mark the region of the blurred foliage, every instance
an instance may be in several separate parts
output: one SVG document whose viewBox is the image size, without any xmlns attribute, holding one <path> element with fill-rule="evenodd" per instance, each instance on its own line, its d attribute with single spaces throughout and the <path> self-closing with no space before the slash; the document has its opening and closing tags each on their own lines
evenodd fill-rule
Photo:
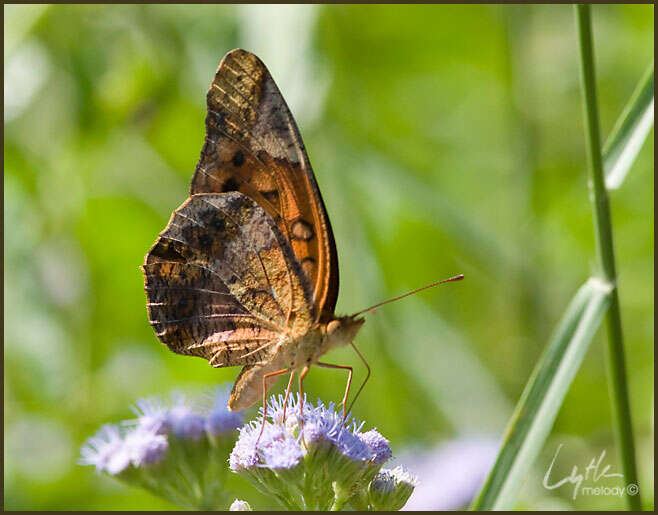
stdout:
<svg viewBox="0 0 658 515">
<path fill-rule="evenodd" d="M 256 52 L 270 68 L 300 126 L 336 235 L 342 281 L 337 311 L 347 314 L 412 288 L 461 272 L 467 279 L 385 307 L 369 319 L 357 341 L 374 372 L 354 411 L 390 438 L 394 452 L 411 445 L 429 445 L 462 434 L 485 433 L 498 439 L 528 376 L 567 302 L 596 265 L 592 221 L 585 172 L 585 152 L 573 10 L 568 6 L 341 6 L 5 5 L 4 243 L 5 247 L 5 507 L 11 509 L 171 509 L 164 501 L 98 476 L 76 464 L 80 443 L 103 423 L 130 417 L 129 405 L 140 396 L 234 380 L 237 369 L 213 369 L 200 360 L 175 355 L 159 344 L 147 322 L 140 263 L 174 208 L 184 201 L 204 136 L 205 93 L 222 55 L 236 46 Z M 653 138 L 651 134 L 625 184 L 611 195 L 631 396 L 645 504 L 653 506 Z M 564 476 L 604 450 L 615 460 L 601 337 L 592 347 L 559 414 L 553 434 L 524 489 L 523 507 L 566 506 L 613 509 L 621 505 L 616 498 L 583 496 L 573 503 L 568 490 L 545 491 L 540 482 L 558 443 L 564 443 Z M 593 10 L 601 120 L 605 137 L 653 56 L 653 6 L 605 5 Z M 345 378 L 336 371 L 316 369 L 308 377 L 307 392 L 326 400 L 339 399 Z M 365 372 L 353 352 L 343 348 L 326 359 L 355 366 L 358 380 Z"/>
</svg>

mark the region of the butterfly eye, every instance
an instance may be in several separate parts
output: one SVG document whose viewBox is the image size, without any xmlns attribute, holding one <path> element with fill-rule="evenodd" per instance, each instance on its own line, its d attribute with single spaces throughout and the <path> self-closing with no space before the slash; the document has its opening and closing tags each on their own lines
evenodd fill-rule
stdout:
<svg viewBox="0 0 658 515">
<path fill-rule="evenodd" d="M 327 334 L 331 335 L 332 334 L 339 328 L 341 324 L 338 320 L 332 320 L 327 324 L 327 328 L 326 330 Z"/>
</svg>

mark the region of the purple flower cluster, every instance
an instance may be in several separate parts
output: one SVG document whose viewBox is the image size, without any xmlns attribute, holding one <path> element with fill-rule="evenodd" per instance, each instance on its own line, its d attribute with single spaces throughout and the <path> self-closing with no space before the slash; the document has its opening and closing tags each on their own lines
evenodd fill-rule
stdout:
<svg viewBox="0 0 658 515">
<path fill-rule="evenodd" d="M 211 397 L 212 404 L 209 410 L 196 406 L 181 394 L 174 394 L 170 403 L 157 397 L 138 400 L 133 410 L 137 416 L 137 425 L 154 431 L 158 434 L 172 433 L 180 438 L 197 440 L 204 436 L 205 432 L 213 436 L 230 433 L 236 430 L 243 422 L 243 416 L 241 412 L 232 412 L 228 410 L 228 389 L 218 387 Z"/>
<path fill-rule="evenodd" d="M 203 410 L 197 407 L 184 396 L 177 393 L 169 402 L 157 397 L 138 400 L 133 410 L 137 418 L 118 425 L 109 424 L 102 427 L 98 433 L 89 439 L 81 449 L 81 464 L 95 466 L 98 471 L 106 472 L 112 475 L 118 475 L 130 466 L 141 467 L 160 463 L 167 455 L 171 442 L 171 436 L 181 440 L 199 441 L 207 435 L 211 438 L 226 434 L 233 433 L 242 422 L 242 414 L 229 411 L 227 407 L 228 401 L 228 391 L 219 387 L 213 396 L 211 409 Z"/>
<path fill-rule="evenodd" d="M 81 450 L 81 463 L 87 465 L 94 465 L 98 471 L 103 471 L 113 475 L 120 473 L 130 465 L 138 466 L 157 463 L 163 459 L 168 449 L 168 443 L 165 437 L 154 432 L 140 428 L 127 432 L 118 426 L 109 424 L 102 427 L 97 434 L 90 438 Z"/>
<path fill-rule="evenodd" d="M 252 421 L 243 427 L 240 431 L 240 435 L 230 456 L 229 461 L 230 469 L 234 472 L 255 467 L 268 467 L 273 469 L 292 468 L 298 464 L 304 454 L 297 440 L 280 426 L 266 422 L 263 432 L 257 447 L 257 441 L 260 435 L 261 427 L 258 422 Z"/>
<path fill-rule="evenodd" d="M 229 390 L 218 388 L 215 392 L 212 399 L 212 407 L 205 420 L 205 430 L 211 435 L 216 436 L 232 432 L 238 428 L 243 424 L 243 414 L 240 412 L 229 411 L 227 408 L 229 400 Z"/>
<path fill-rule="evenodd" d="M 254 467 L 264 467 L 275 469 L 296 467 L 312 447 L 325 445 L 332 448 L 344 457 L 354 462 L 369 463 L 380 465 L 389 459 L 392 455 L 388 441 L 380 433 L 373 429 L 364 433 L 360 431 L 364 423 L 359 423 L 348 416 L 345 422 L 341 413 L 337 413 L 333 402 L 326 406 L 320 401 L 315 405 L 304 401 L 303 425 L 300 421 L 299 394 L 289 399 L 284 423 L 284 396 L 272 397 L 268 404 L 268 419 L 263 423 L 262 417 L 245 425 L 240 431 L 240 435 L 230 457 L 230 469 L 235 472 Z"/>
<path fill-rule="evenodd" d="M 267 405 L 267 413 L 241 427 L 236 442 L 236 429 L 242 424 L 242 414 L 228 411 L 228 390 L 218 389 L 206 403 L 194 402 L 180 394 L 167 399 L 155 398 L 139 399 L 133 409 L 136 419 L 114 425 L 106 425 L 82 447 L 82 464 L 90 465 L 129 484 L 140 486 L 185 508 L 203 509 L 227 507 L 229 500 L 224 481 L 227 457 L 230 469 L 251 481 L 260 491 L 269 495 L 289 510 L 340 510 L 348 506 L 359 510 L 400 508 L 407 501 L 416 481 L 403 470 L 385 471 L 380 467 L 392 457 L 389 441 L 375 429 L 363 431 L 364 423 L 337 412 L 335 404 L 310 403 L 296 394 L 285 407 L 284 396 L 272 397 Z M 248 503 L 236 500 L 230 507 L 234 511 L 250 510 Z"/>
<path fill-rule="evenodd" d="M 267 417 L 261 417 L 243 426 L 229 459 L 231 470 L 242 475 L 254 484 L 259 490 L 269 492 L 288 509 L 338 510 L 349 504 L 358 509 L 368 509 L 368 486 L 383 465 L 392 455 L 388 441 L 375 429 L 363 432 L 364 423 L 354 420 L 349 416 L 345 419 L 332 402 L 326 405 L 319 401 L 315 404 L 304 401 L 302 414 L 299 394 L 289 399 L 287 408 L 281 395 L 271 397 L 267 405 Z"/>
</svg>

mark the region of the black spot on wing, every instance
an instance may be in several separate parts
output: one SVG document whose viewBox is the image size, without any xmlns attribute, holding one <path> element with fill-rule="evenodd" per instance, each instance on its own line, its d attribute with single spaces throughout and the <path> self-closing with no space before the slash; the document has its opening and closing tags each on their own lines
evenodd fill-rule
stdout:
<svg viewBox="0 0 658 515">
<path fill-rule="evenodd" d="M 225 120 L 227 116 L 227 113 L 223 112 L 218 113 L 209 109 L 206 119 L 206 124 L 208 127 L 215 128 L 222 130 L 226 129 L 226 124 Z"/>
<path fill-rule="evenodd" d="M 241 150 L 237 150 L 233 156 L 232 161 L 233 166 L 237 168 L 237 167 L 241 167 L 244 163 L 245 162 L 245 158 L 244 154 Z"/>
<path fill-rule="evenodd" d="M 214 216 L 211 222 L 211 226 L 216 230 L 219 232 L 223 232 L 225 229 L 226 224 L 224 219 L 218 216 Z"/>
<path fill-rule="evenodd" d="M 156 261 L 175 262 L 185 262 L 185 258 L 176 248 L 173 242 L 165 240 L 159 240 L 151 250 L 148 255 L 148 262 Z"/>
<path fill-rule="evenodd" d="M 269 202 L 274 204 L 278 203 L 279 199 L 279 192 L 276 190 L 271 190 L 269 191 L 260 191 L 261 195 Z"/>
<path fill-rule="evenodd" d="M 239 186 L 237 182 L 233 177 L 229 177 L 224 183 L 222 186 L 222 192 L 226 193 L 227 192 L 233 191 L 237 191 Z"/>
</svg>

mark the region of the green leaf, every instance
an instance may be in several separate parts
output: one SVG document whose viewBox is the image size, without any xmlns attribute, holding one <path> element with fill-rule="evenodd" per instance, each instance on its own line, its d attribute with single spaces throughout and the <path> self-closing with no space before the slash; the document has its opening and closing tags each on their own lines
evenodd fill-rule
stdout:
<svg viewBox="0 0 658 515">
<path fill-rule="evenodd" d="M 652 63 L 638 85 L 614 127 L 603 149 L 605 184 L 608 189 L 616 189 L 620 187 L 639 152 L 654 122 L 654 67 Z"/>
<path fill-rule="evenodd" d="M 596 331 L 610 302 L 612 288 L 610 284 L 598 278 L 590 278 L 579 290 L 568 307 L 548 345 L 529 380 L 508 426 L 499 455 L 482 489 L 471 507 L 476 510 L 509 509 L 514 507 L 516 496 L 526 475 L 541 449 L 552 427 L 560 407 Z"/>
</svg>

